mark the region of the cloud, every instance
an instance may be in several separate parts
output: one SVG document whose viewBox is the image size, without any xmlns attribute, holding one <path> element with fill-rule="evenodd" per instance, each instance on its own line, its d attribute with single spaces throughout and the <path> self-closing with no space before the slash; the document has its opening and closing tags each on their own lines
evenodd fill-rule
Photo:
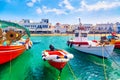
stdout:
<svg viewBox="0 0 120 80">
<path fill-rule="evenodd" d="M 40 0 L 31 0 L 31 1 L 26 3 L 27 6 L 29 7 L 33 7 L 36 2 L 40 2 Z"/>
<path fill-rule="evenodd" d="M 120 6 L 120 2 L 118 1 L 112 1 L 106 2 L 108 1 L 98 1 L 97 3 L 93 4 L 88 4 L 84 1 L 86 0 L 82 0 L 81 3 L 81 8 L 80 6 L 79 11 L 86 10 L 91 11 L 95 10 L 93 11 L 97 11 L 101 9 L 108 10 L 106 9 L 111 9 L 117 7 L 119 7 Z"/>
<path fill-rule="evenodd" d="M 37 0 L 31 0 L 31 2 L 35 3 Z"/>
<path fill-rule="evenodd" d="M 27 5 L 29 7 L 33 7 L 34 3 L 32 2 L 28 2 Z"/>
<path fill-rule="evenodd" d="M 59 15 L 62 14 L 68 14 L 64 11 L 66 10 L 54 8 L 49 8 L 46 6 L 42 6 L 42 8 L 40 8 L 40 7 L 36 9 L 36 13 L 38 14 L 45 13 L 54 13 Z"/>
<path fill-rule="evenodd" d="M 69 10 L 73 10 L 74 8 L 70 3 L 68 0 L 63 0 L 63 1 L 59 3 L 60 8 L 61 7 L 64 7 Z"/>
<path fill-rule="evenodd" d="M 42 12 L 43 11 L 39 8 L 36 9 L 37 14 L 41 14 Z"/>
<path fill-rule="evenodd" d="M 45 6 L 43 6 L 42 9 L 44 13 L 48 13 L 52 12 L 58 14 L 68 14 L 62 9 L 52 8 L 48 8 Z"/>
</svg>

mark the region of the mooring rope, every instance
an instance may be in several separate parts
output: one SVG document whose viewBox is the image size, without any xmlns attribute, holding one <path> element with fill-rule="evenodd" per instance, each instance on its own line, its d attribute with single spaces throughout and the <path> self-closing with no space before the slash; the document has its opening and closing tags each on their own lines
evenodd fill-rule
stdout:
<svg viewBox="0 0 120 80">
<path fill-rule="evenodd" d="M 114 59 L 109 53 L 107 49 L 104 47 L 106 51 L 113 61 L 119 68 L 120 66 Z"/>
<path fill-rule="evenodd" d="M 60 70 L 60 72 L 58 76 L 58 80 L 60 80 L 62 70 Z"/>
<path fill-rule="evenodd" d="M 104 44 L 102 47 L 102 52 L 103 60 L 102 58 L 103 63 L 103 67 L 104 75 L 105 80 L 109 80 L 107 79 L 106 68 L 104 57 L 104 48 L 103 50 Z"/>
<path fill-rule="evenodd" d="M 77 80 L 78 80 L 71 67 L 68 62 L 67 64 L 72 74 L 74 79 Z"/>
<path fill-rule="evenodd" d="M 118 65 L 117 63 L 114 59 L 110 54 L 109 51 L 104 47 L 106 46 L 103 46 L 106 51 L 113 61 L 118 67 L 120 67 L 119 63 Z M 104 66 L 104 71 L 106 70 Z M 107 80 L 107 77 L 104 78 Z M 103 61 L 104 63 L 104 59 L 103 57 Z M 106 73 L 107 72 L 105 72 L 105 73 Z"/>
</svg>

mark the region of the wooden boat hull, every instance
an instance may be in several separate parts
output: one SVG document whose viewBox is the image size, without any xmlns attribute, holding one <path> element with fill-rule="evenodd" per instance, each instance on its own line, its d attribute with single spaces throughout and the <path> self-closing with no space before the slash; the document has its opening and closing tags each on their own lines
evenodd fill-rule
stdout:
<svg viewBox="0 0 120 80">
<path fill-rule="evenodd" d="M 52 60 L 48 61 L 50 65 L 58 69 L 58 70 L 62 70 L 66 64 L 68 62 L 59 62 L 51 61 Z"/>
<path fill-rule="evenodd" d="M 12 60 L 24 52 L 26 49 L 24 45 L 19 45 L 21 46 L 0 46 L 0 64 L 3 64 Z"/>
<path fill-rule="evenodd" d="M 73 55 L 65 51 L 61 50 L 56 50 L 52 51 L 48 50 L 45 50 L 42 54 L 42 59 L 46 61 L 47 60 L 49 64 L 59 70 L 62 70 L 68 61 L 73 58 Z"/>
<path fill-rule="evenodd" d="M 80 45 L 82 46 L 75 45 L 71 46 L 75 49 L 80 51 L 83 52 L 90 54 L 96 55 L 97 56 L 104 57 L 108 58 L 110 54 L 111 56 L 113 54 L 114 46 L 115 45 L 111 45 L 99 46 L 86 46 L 82 45 L 84 46 Z"/>
<path fill-rule="evenodd" d="M 115 44 L 115 48 L 116 48 L 120 49 L 120 41 L 116 41 Z"/>
</svg>

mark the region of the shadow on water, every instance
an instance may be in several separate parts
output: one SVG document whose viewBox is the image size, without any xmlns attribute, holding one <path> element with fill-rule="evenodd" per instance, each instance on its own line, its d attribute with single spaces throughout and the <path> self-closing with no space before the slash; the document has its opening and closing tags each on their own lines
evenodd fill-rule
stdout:
<svg viewBox="0 0 120 80">
<path fill-rule="evenodd" d="M 115 80 L 120 79 L 120 57 L 119 50 L 115 51 L 117 50 L 113 51 L 118 53 L 114 53 L 114 55 L 113 55 L 109 58 L 108 59 L 104 58 L 104 59 L 101 57 L 96 56 L 87 54 L 73 49 L 69 49 L 67 48 L 66 50 L 71 53 L 74 54 L 74 59 L 69 62 L 72 64 L 74 61 L 74 65 L 72 65 L 71 66 L 73 69 L 76 75 L 79 77 L 80 77 L 81 80 L 105 80 L 105 78 L 106 76 L 108 80 Z M 77 69 L 82 69 L 78 71 L 80 72 L 78 72 Z M 79 75 L 76 74 L 81 74 Z M 104 61 L 104 63 L 102 62 Z M 105 64 L 105 68 L 104 66 Z M 113 75 L 115 76 L 112 76 Z"/>
<path fill-rule="evenodd" d="M 27 61 L 29 62 L 30 58 L 32 57 L 31 52 L 31 50 L 27 50 L 29 51 L 26 51 L 20 55 L 18 57 L 7 63 L 0 65 L 0 80 L 17 80 L 18 78 L 22 80 L 23 80 L 23 77 L 20 77 L 25 75 L 20 75 L 26 71 L 24 70 L 28 67 L 28 63 L 26 63 L 24 62 Z M 19 73 L 19 75 L 17 74 L 15 73 Z M 25 58 L 23 57 L 28 56 Z"/>
<path fill-rule="evenodd" d="M 75 63 L 73 64 L 75 65 L 71 65 L 72 68 L 78 79 L 83 80 L 97 80 L 95 79 L 100 80 L 104 80 L 103 67 L 102 58 L 92 55 L 87 54 L 76 50 L 74 49 L 66 48 L 66 52 L 67 51 L 73 54 L 74 54 L 74 59 L 71 60 L 70 63 L 71 64 Z M 109 63 L 105 58 L 105 63 L 109 64 L 107 63 Z"/>
<path fill-rule="evenodd" d="M 114 51 L 115 53 L 120 54 L 120 49 L 114 49 Z"/>
<path fill-rule="evenodd" d="M 44 66 L 42 66 L 40 65 L 35 67 L 35 68 L 32 67 L 28 69 L 27 73 L 25 74 L 27 75 L 24 80 L 58 80 L 58 76 L 60 72 L 58 72 L 60 71 L 50 65 L 46 60 L 42 65 Z M 68 72 L 68 69 L 64 69 L 67 67 L 65 67 L 62 72 L 61 77 L 60 75 L 60 80 L 73 80 L 71 79 L 65 79 L 69 77 L 69 75 L 66 75 L 69 73 L 65 71 L 67 70 Z"/>
</svg>

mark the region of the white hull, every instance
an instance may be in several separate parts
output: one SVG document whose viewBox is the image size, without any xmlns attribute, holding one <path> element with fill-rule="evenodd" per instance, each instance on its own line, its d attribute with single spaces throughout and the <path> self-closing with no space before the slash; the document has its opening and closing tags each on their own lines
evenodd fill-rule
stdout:
<svg viewBox="0 0 120 80">
<path fill-rule="evenodd" d="M 91 46 L 87 45 L 89 46 L 85 45 L 77 46 L 79 45 L 73 45 L 72 47 L 77 50 L 82 51 L 80 52 L 85 52 L 86 53 L 95 55 L 108 58 L 110 54 L 111 55 L 112 55 L 114 47 L 114 45 L 110 45 L 100 46 Z"/>
</svg>

